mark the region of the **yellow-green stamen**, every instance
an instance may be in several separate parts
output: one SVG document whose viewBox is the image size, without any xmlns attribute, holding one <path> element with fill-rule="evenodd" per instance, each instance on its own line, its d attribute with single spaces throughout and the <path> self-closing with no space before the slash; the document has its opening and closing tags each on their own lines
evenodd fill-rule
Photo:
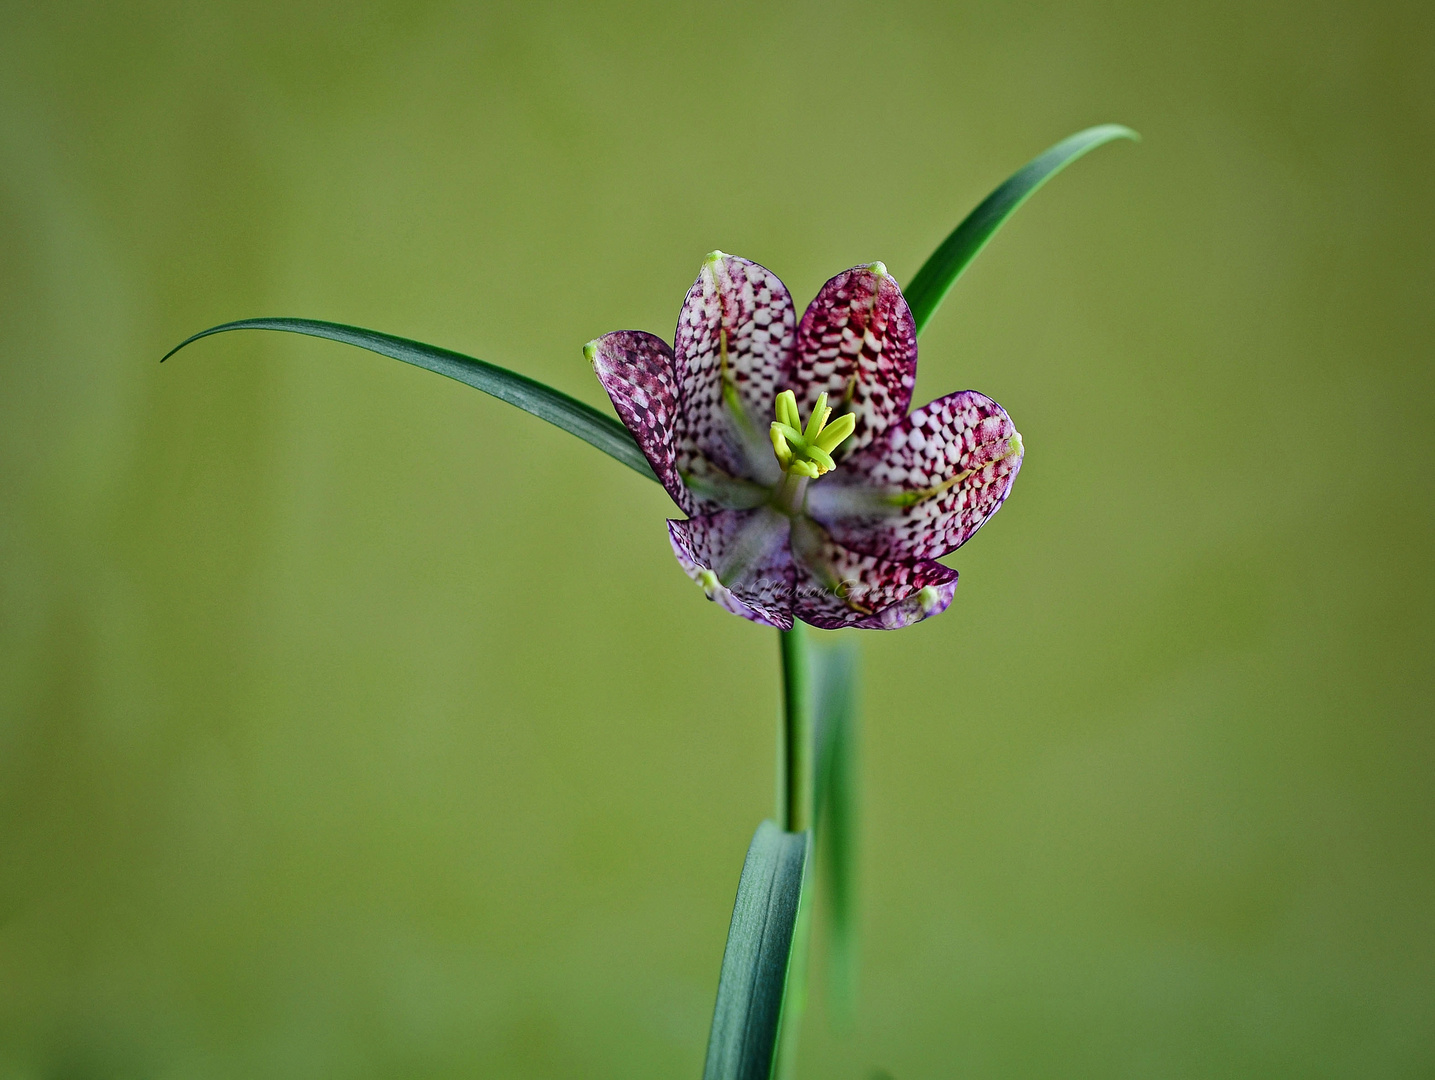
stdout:
<svg viewBox="0 0 1435 1080">
<path fill-rule="evenodd" d="M 805 426 L 802 424 L 794 392 L 786 389 L 777 396 L 775 407 L 776 420 L 770 425 L 770 436 L 777 459 L 785 472 L 814 479 L 837 467 L 831 453 L 855 430 L 856 418 L 851 412 L 833 419 L 826 392 L 820 394 Z"/>
</svg>

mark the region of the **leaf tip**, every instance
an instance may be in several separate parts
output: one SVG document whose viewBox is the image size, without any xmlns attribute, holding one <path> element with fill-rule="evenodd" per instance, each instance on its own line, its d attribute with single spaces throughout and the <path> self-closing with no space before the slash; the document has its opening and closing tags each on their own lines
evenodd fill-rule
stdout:
<svg viewBox="0 0 1435 1080">
<path fill-rule="evenodd" d="M 162 364 L 182 349 L 194 339 L 189 338 L 170 349 L 159 361 Z"/>
<path fill-rule="evenodd" d="M 1123 138 L 1135 142 L 1142 142 L 1142 137 L 1140 133 L 1126 125 L 1115 123 L 1107 123 L 1090 130 L 1105 132 L 1110 139 Z"/>
</svg>

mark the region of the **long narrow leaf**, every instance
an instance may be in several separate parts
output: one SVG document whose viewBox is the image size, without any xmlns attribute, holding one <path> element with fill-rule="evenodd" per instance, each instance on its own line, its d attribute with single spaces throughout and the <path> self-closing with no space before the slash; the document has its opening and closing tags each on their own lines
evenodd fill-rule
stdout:
<svg viewBox="0 0 1435 1080">
<path fill-rule="evenodd" d="M 226 323 L 195 334 L 170 351 L 163 360 L 200 338 L 232 330 L 259 329 L 293 332 L 354 345 L 444 375 L 485 392 L 534 415 L 578 437 L 650 479 L 657 480 L 648 463 L 625 427 L 616 419 L 542 383 L 499 366 L 446 349 L 371 330 L 323 321 L 293 318 L 254 318 Z"/>
<path fill-rule="evenodd" d="M 790 1080 L 795 1074 L 806 1010 L 813 909 L 811 885 L 814 874 L 815 851 L 817 840 L 813 833 L 812 847 L 807 860 L 802 891 L 791 947 L 786 989 L 784 996 L 776 1055 L 772 1070 L 772 1080 Z"/>
<path fill-rule="evenodd" d="M 913 313 L 919 335 L 956 280 L 1004 222 L 1041 186 L 1064 167 L 1095 148 L 1117 139 L 1140 140 L 1137 133 L 1122 125 L 1106 124 L 1081 131 L 1053 146 L 1027 164 L 997 188 L 965 218 L 937 249 L 907 285 L 904 294 Z"/>
<path fill-rule="evenodd" d="M 857 867 L 858 771 L 857 692 L 860 652 L 852 637 L 823 635 L 812 650 L 812 683 L 815 736 L 815 822 L 818 875 L 825 892 L 830 937 L 827 966 L 830 1005 L 833 1018 L 847 1025 L 855 1019 L 856 978 L 858 945 L 856 871 Z"/>
<path fill-rule="evenodd" d="M 770 1080 L 781 1027 L 784 996 L 811 841 L 811 832 L 793 833 L 783 831 L 773 821 L 765 821 L 756 829 L 742 871 L 723 960 L 703 1080 Z"/>
</svg>

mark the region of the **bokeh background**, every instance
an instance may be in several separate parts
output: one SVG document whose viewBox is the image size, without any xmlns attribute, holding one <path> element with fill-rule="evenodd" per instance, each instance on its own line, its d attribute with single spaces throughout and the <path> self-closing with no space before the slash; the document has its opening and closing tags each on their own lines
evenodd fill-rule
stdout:
<svg viewBox="0 0 1435 1080">
<path fill-rule="evenodd" d="M 1081 126 L 1119 120 L 1145 135 L 1084 158 L 1028 203 L 962 280 L 923 339 L 917 401 L 974 386 L 1011 410 L 1029 451 L 1013 500 L 953 562 L 964 576 L 952 611 L 907 633 L 865 635 L 862 1009 L 853 1029 L 833 1027 L 819 979 L 804 1035 L 800 1077 L 1426 1077 L 1435 1073 L 1435 735 L 1432 731 L 1432 316 L 1435 41 L 1429 4 L 1392 2 L 730 3 L 5 3 L 0 38 L 0 1077 L 21 1078 L 698 1077 L 737 873 L 753 827 L 770 812 L 778 674 L 775 636 L 706 605 L 669 554 L 663 492 L 582 444 L 459 384 L 351 348 L 281 335 L 228 335 L 155 362 L 187 333 L 231 318 L 285 313 L 353 322 L 469 351 L 603 405 L 580 344 L 620 326 L 668 333 L 704 252 L 721 247 L 772 266 L 802 304 L 838 269 L 881 258 L 903 282 L 975 201 L 1033 155 Z"/>
</svg>

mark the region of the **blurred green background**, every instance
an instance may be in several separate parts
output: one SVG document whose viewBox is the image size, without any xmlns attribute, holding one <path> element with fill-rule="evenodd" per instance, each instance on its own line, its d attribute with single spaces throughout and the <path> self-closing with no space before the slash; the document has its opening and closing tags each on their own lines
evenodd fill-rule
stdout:
<svg viewBox="0 0 1435 1080">
<path fill-rule="evenodd" d="M 348 321 L 464 350 L 604 404 L 579 346 L 619 326 L 668 334 L 703 254 L 718 247 L 768 264 L 803 303 L 838 269 L 881 258 L 903 282 L 979 197 L 1044 147 L 1093 122 L 1127 122 L 1146 140 L 1099 149 L 1040 192 L 978 260 L 924 336 L 917 400 L 974 386 L 1011 410 L 1029 450 L 1013 500 L 953 562 L 963 582 L 950 613 L 908 632 L 864 636 L 863 986 L 858 1026 L 832 1029 L 819 982 L 804 1036 L 800 1077 L 1427 1077 L 1435 1073 L 1435 814 L 1432 656 L 1435 12 L 1416 2 L 587 4 L 7 3 L 0 5 L 0 967 L 0 1077 L 698 1077 L 736 878 L 753 827 L 771 810 L 776 636 L 706 605 L 669 554 L 663 492 L 584 445 L 459 384 L 339 345 L 263 333 L 214 338 L 160 368 L 157 357 L 190 332 L 233 317 L 284 314 Z"/>
</svg>

